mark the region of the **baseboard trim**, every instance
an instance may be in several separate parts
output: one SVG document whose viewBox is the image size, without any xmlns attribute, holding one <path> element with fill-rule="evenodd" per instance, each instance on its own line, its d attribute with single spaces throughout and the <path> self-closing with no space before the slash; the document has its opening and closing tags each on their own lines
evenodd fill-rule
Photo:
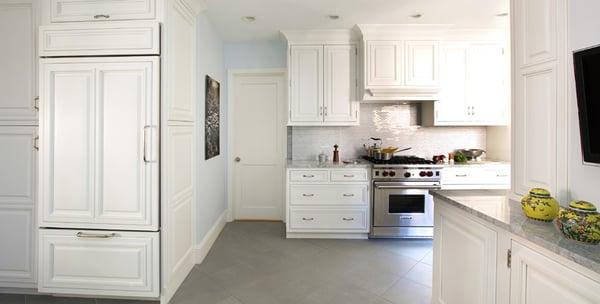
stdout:
<svg viewBox="0 0 600 304">
<path fill-rule="evenodd" d="M 229 210 L 225 210 L 217 219 L 214 224 L 198 245 L 197 244 L 194 250 L 195 252 L 195 263 L 198 264 L 202 263 L 202 262 L 212 247 L 214 243 L 223 229 L 228 220 Z"/>
<path fill-rule="evenodd" d="M 368 239 L 368 233 L 314 233 L 292 232 L 286 232 L 286 238 L 291 239 L 301 238 L 316 239 Z"/>
</svg>

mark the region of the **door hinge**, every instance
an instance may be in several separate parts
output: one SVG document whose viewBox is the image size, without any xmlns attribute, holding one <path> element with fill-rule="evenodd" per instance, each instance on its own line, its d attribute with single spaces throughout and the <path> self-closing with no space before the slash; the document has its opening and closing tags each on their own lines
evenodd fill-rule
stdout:
<svg viewBox="0 0 600 304">
<path fill-rule="evenodd" d="M 36 96 L 34 99 L 34 109 L 39 112 L 40 106 L 40 100 L 39 96 Z"/>
<path fill-rule="evenodd" d="M 511 268 L 512 260 L 512 251 L 513 250 L 509 249 L 507 251 L 507 267 L 510 268 Z"/>
</svg>

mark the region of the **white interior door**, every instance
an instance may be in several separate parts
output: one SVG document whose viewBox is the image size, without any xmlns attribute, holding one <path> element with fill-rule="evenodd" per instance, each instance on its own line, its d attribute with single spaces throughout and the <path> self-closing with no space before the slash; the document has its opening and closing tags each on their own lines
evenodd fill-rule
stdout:
<svg viewBox="0 0 600 304">
<path fill-rule="evenodd" d="M 232 155 L 234 159 L 233 172 L 233 205 L 235 219 L 249 219 L 282 220 L 283 216 L 284 197 L 283 193 L 284 173 L 283 162 L 285 158 L 284 151 L 285 125 L 284 121 L 285 113 L 285 77 L 284 72 L 258 72 L 254 73 L 234 73 L 232 79 L 231 104 L 233 117 L 230 118 L 232 131 Z"/>
</svg>

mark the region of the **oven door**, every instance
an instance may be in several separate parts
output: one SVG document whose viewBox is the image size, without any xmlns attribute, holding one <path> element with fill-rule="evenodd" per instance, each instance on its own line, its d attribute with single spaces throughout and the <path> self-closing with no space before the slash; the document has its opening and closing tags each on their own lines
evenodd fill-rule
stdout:
<svg viewBox="0 0 600 304">
<path fill-rule="evenodd" d="M 374 189 L 373 212 L 373 226 L 381 227 L 416 226 L 433 226 L 433 199 L 429 192 L 432 189 L 439 189 L 439 184 L 434 183 L 430 184 L 417 183 L 381 182 L 374 182 Z"/>
</svg>

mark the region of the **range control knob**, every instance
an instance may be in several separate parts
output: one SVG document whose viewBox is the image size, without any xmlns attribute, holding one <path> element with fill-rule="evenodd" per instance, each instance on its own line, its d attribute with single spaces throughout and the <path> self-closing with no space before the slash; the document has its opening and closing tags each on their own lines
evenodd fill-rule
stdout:
<svg viewBox="0 0 600 304">
<path fill-rule="evenodd" d="M 405 172 L 404 175 L 405 178 L 407 178 L 411 177 L 411 173 L 409 172 Z"/>
<path fill-rule="evenodd" d="M 427 174 L 428 177 L 432 177 L 433 176 L 433 172 L 432 171 L 428 171 Z"/>
<path fill-rule="evenodd" d="M 382 175 L 385 177 L 388 176 L 389 173 L 387 171 L 383 171 Z"/>
<path fill-rule="evenodd" d="M 424 177 L 428 174 L 424 171 L 422 171 L 419 173 L 420 177 Z"/>
<path fill-rule="evenodd" d="M 396 172 L 394 171 L 390 171 L 389 173 L 389 177 L 390 176 L 392 177 L 396 175 Z"/>
</svg>

